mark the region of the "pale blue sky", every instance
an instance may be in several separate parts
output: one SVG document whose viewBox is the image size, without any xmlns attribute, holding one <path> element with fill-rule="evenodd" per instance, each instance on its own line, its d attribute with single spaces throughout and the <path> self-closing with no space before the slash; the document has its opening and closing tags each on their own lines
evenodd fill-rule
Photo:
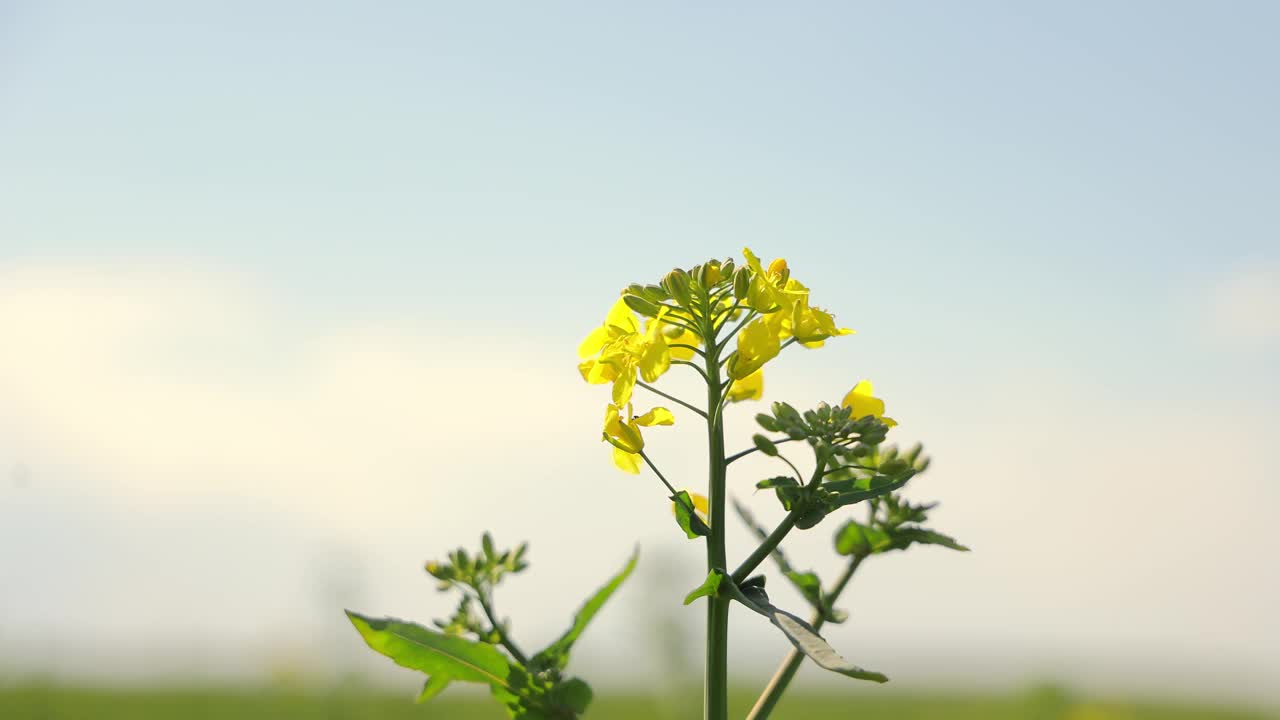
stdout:
<svg viewBox="0 0 1280 720">
<path fill-rule="evenodd" d="M 93 387 L 158 375 L 187 389 L 152 388 L 154 408 L 212 387 L 243 400 L 199 426 L 216 439 L 236 415 L 326 400 L 330 367 L 425 368 L 444 375 L 463 367 L 523 365 L 572 377 L 572 350 L 623 284 L 751 246 L 763 256 L 786 255 L 816 298 L 861 334 L 777 380 L 803 394 L 838 399 L 853 376 L 873 375 L 944 463 L 952 451 L 952 477 L 928 488 L 954 508 L 948 519 L 986 536 L 988 576 L 947 576 L 949 582 L 988 587 L 1001 572 L 1014 588 L 1020 570 L 991 548 L 1016 542 L 998 521 L 1010 484 L 967 495 L 1006 443 L 1031 447 L 997 476 L 1039 488 L 1034 505 L 1048 527 L 1074 527 L 1083 495 L 1124 487 L 1141 457 L 1194 447 L 1202 465 L 1132 490 L 1125 500 L 1157 508 L 1140 531 L 1115 509 L 1115 532 L 1148 534 L 1200 516 L 1199 498 L 1238 492 L 1260 529 L 1278 467 L 1264 445 L 1277 429 L 1280 353 L 1280 5 L 1273 3 L 698 3 L 221 3 L 215 4 L 0 2 L 0 271 L 0 298 L 11 307 L 0 394 L 0 468 L 108 462 L 124 440 L 95 430 L 109 422 L 36 389 L 50 360 L 21 361 L 23 341 L 91 368 L 103 347 L 128 349 Z M 1280 660 L 1251 634 L 1280 585 L 1273 576 L 1219 568 L 1208 580 L 1223 596 L 1196 596 L 1148 631 L 1185 627 L 1195 608 L 1243 594 L 1232 654 Z M 108 499 L 163 484 L 156 478 L 112 484 L 80 469 L 53 482 L 68 497 L 89 486 Z M 518 400 L 554 402 L 592 427 L 604 398 L 577 387 Z M 58 318 L 89 318 L 102 345 L 46 341 Z M 264 400 L 255 392 L 288 384 L 315 354 L 318 378 Z M 374 553 L 393 539 L 363 537 L 356 522 L 335 540 Z M 1081 481 L 1097 443 L 1100 456 L 1132 463 Z M 1002 610 L 1037 628 L 1044 598 Z M 75 590 L 75 577 L 22 605 L 31 609 Z M 155 467 L 182 468 L 208 460 L 175 450 Z M 121 314 L 94 315 L 95 298 L 129 298 Z M 0 492 L 0 509 L 56 505 Z M 512 397 L 479 385 L 474 396 L 499 408 Z M 1086 655 L 1110 636 L 1100 631 L 1069 651 Z M 1130 623 L 1128 615 L 1085 615 L 1084 623 Z M 1267 535 L 1248 536 L 1230 552 L 1250 554 Z M 121 460 L 121 478 L 159 471 Z M 1222 628 L 1191 630 L 1202 651 Z M 961 614 L 946 621 L 984 632 L 982 621 Z M 255 460 L 239 468 L 248 478 L 275 466 Z M 1115 578 L 1083 576 L 1083 587 L 1114 587 Z M 228 297 L 242 303 L 228 320 L 217 310 Z M 271 454 L 244 439 L 245 457 Z M 376 345 L 380 361 L 350 358 Z M 369 572 L 413 573 L 412 563 Z M 291 489 L 269 496 L 287 507 Z"/>
</svg>

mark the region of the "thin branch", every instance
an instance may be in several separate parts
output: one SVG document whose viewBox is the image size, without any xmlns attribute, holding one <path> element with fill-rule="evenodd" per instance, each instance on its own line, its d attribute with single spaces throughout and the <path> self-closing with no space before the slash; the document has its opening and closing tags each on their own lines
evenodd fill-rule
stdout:
<svg viewBox="0 0 1280 720">
<path fill-rule="evenodd" d="M 688 409 L 707 419 L 707 414 L 701 409 L 662 391 L 648 384 L 641 381 L 637 381 L 637 386 L 644 388 L 656 394 L 680 405 Z"/>
<path fill-rule="evenodd" d="M 668 347 L 688 349 L 705 358 L 705 352 L 701 349 L 692 345 L 681 343 L 668 343 Z"/>
<path fill-rule="evenodd" d="M 704 370 L 696 364 L 689 361 L 679 360 L 671 360 L 671 364 L 685 365 L 694 369 L 703 377 L 704 381 L 708 379 Z"/>
<path fill-rule="evenodd" d="M 641 457 L 652 471 L 653 471 L 670 492 L 673 497 L 678 496 L 678 493 L 661 472 L 657 468 L 657 467 L 642 449 L 639 453 Z"/>
<path fill-rule="evenodd" d="M 759 450 L 759 447 L 753 447 L 725 458 L 725 464 L 727 465 L 739 459 Z M 779 439 L 770 441 L 775 445 L 781 444 L 793 440 L 789 437 Z"/>
<path fill-rule="evenodd" d="M 500 642 L 520 665 L 525 667 L 529 666 L 529 660 L 508 636 L 503 625 L 497 621 L 495 613 L 484 592 L 476 588 L 476 594 L 477 598 L 494 631 L 498 634 Z"/>
<path fill-rule="evenodd" d="M 783 520 L 743 562 L 732 574 L 731 578 L 735 584 L 741 584 L 754 569 L 769 556 L 776 549 L 783 539 L 795 526 L 800 514 L 795 510 L 791 510 Z"/>
</svg>

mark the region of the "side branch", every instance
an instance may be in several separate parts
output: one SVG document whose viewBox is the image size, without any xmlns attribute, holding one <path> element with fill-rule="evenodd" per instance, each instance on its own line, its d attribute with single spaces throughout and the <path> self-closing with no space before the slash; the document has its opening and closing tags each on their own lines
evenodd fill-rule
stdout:
<svg viewBox="0 0 1280 720">
<path fill-rule="evenodd" d="M 748 449 L 727 457 L 725 459 L 725 464 L 727 465 L 760 449 L 757 447 L 753 447 Z M 770 441 L 775 445 L 791 441 L 790 437 Z"/>
<path fill-rule="evenodd" d="M 693 405 L 660 390 L 642 381 L 637 381 L 637 386 L 644 388 L 656 394 L 680 405 L 694 412 L 704 418 L 707 418 L 707 413 Z"/>
</svg>

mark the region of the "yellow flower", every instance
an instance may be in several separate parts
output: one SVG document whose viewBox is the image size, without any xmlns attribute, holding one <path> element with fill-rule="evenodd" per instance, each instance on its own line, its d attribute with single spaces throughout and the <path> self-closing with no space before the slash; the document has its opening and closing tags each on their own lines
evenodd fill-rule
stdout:
<svg viewBox="0 0 1280 720">
<path fill-rule="evenodd" d="M 814 348 L 822 346 L 827 338 L 855 333 L 852 329 L 837 327 L 833 316 L 820 308 L 809 306 L 807 293 L 793 304 L 789 332 L 799 342 L 806 347 Z"/>
<path fill-rule="evenodd" d="M 780 285 L 785 285 L 788 274 L 787 262 L 781 258 L 776 259 L 770 263 L 768 270 L 764 269 L 760 260 L 749 248 L 743 247 L 743 254 L 752 273 L 746 300 L 746 304 L 760 313 L 771 313 L 776 312 L 788 306 L 785 295 Z"/>
<path fill-rule="evenodd" d="M 764 383 L 762 370 L 758 370 L 740 380 L 736 380 L 731 387 L 727 396 L 728 402 L 735 402 L 758 399 L 762 398 Z"/>
<path fill-rule="evenodd" d="M 749 323 L 739 332 L 737 340 L 737 351 L 731 358 L 727 367 L 729 376 L 737 380 L 741 380 L 753 374 L 780 352 L 780 344 L 777 333 L 762 319 L 756 319 Z"/>
<path fill-rule="evenodd" d="M 885 405 L 883 401 L 873 395 L 874 390 L 870 381 L 864 380 L 857 383 L 842 400 L 842 406 L 850 408 L 853 419 L 869 416 L 874 416 L 887 426 L 894 427 L 898 423 L 891 418 L 884 416 Z"/>
<path fill-rule="evenodd" d="M 638 331 L 639 327 L 634 315 L 631 310 L 620 297 L 611 308 L 603 325 L 595 329 L 583 340 L 578 349 L 579 359 L 587 359 L 597 354 L 610 343 L 624 336 Z"/>
<path fill-rule="evenodd" d="M 626 407 L 628 419 L 623 419 L 621 405 L 611 404 L 607 408 L 602 435 L 602 439 L 613 445 L 613 461 L 618 468 L 633 474 L 639 474 L 641 460 L 640 453 L 644 447 L 644 440 L 640 430 L 641 426 L 666 425 L 674 424 L 674 415 L 667 408 L 656 407 L 641 416 L 632 416 L 632 407 L 629 403 Z"/>
<path fill-rule="evenodd" d="M 664 334 L 666 309 L 662 309 L 656 318 L 649 319 L 642 334 L 634 316 L 624 302 L 619 300 L 611 310 L 605 324 L 591 333 L 579 346 L 579 356 L 585 359 L 577 366 L 584 380 L 594 384 L 613 383 L 612 396 L 613 402 L 620 406 L 629 402 L 637 379 L 637 373 L 647 382 L 653 382 L 670 368 L 671 353 Z"/>
</svg>

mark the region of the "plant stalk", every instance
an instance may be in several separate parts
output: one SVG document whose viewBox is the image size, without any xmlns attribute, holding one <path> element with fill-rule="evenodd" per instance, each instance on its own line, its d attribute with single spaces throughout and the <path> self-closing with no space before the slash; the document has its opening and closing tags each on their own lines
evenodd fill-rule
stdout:
<svg viewBox="0 0 1280 720">
<path fill-rule="evenodd" d="M 724 434 L 721 405 L 723 391 L 719 366 L 719 351 L 714 342 L 714 335 L 706 343 L 707 394 L 709 453 L 709 518 L 710 534 L 707 539 L 707 572 L 726 569 L 726 465 Z M 729 597 L 716 594 L 708 598 L 705 678 L 704 693 L 704 720 L 727 720 Z"/>
</svg>

